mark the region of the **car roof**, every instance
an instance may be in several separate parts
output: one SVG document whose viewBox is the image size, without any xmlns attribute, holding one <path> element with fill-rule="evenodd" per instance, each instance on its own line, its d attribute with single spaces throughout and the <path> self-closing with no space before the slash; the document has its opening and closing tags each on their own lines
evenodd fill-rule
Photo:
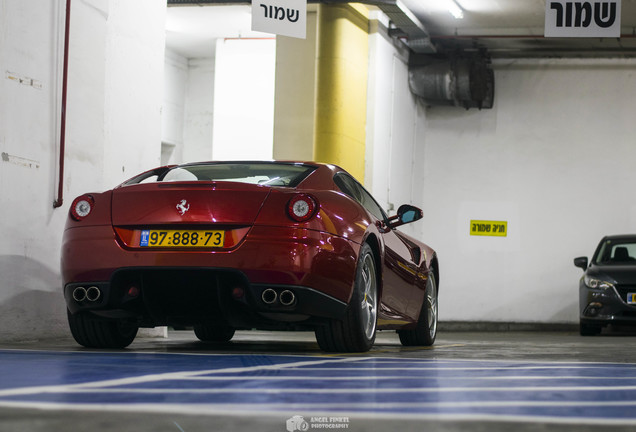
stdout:
<svg viewBox="0 0 636 432">
<path fill-rule="evenodd" d="M 621 235 L 613 235 L 605 236 L 602 241 L 611 240 L 631 240 L 636 241 L 636 234 L 625 234 Z"/>
<path fill-rule="evenodd" d="M 221 165 L 226 164 L 230 165 L 237 164 L 247 165 L 252 164 L 260 164 L 283 165 L 296 165 L 313 166 L 318 167 L 326 164 L 316 162 L 306 161 L 302 161 L 280 160 L 282 161 L 266 160 L 215 160 L 211 161 L 201 161 L 182 163 L 184 164 L 172 165 L 182 167 L 186 166 L 209 165 Z"/>
</svg>

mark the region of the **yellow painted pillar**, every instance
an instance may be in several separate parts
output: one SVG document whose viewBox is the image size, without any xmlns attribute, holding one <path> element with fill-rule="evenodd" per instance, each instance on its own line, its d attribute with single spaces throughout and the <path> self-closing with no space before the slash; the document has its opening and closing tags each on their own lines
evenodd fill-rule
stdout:
<svg viewBox="0 0 636 432">
<path fill-rule="evenodd" d="M 364 5 L 348 4 L 321 4 L 318 9 L 317 26 L 316 83 L 316 101 L 314 135 L 314 160 L 338 165 L 347 170 L 362 183 L 364 181 L 365 167 L 365 154 L 368 58 L 368 10 Z"/>
</svg>

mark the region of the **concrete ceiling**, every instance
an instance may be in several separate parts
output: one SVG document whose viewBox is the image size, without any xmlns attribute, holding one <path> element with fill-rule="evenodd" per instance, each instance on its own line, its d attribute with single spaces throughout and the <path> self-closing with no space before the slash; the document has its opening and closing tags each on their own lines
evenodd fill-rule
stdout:
<svg viewBox="0 0 636 432">
<path fill-rule="evenodd" d="M 544 38 L 545 0 L 455 0 L 462 9 L 464 18 L 457 19 L 449 13 L 446 3 L 453 0 L 401 0 L 423 24 L 431 37 L 432 42 L 441 52 L 451 52 L 458 49 L 471 50 L 485 48 L 494 57 L 636 57 L 636 0 L 622 0 L 621 27 L 621 38 Z M 233 38 L 272 37 L 268 34 L 251 31 L 251 6 L 246 2 L 225 1 L 223 5 L 215 4 L 168 7 L 166 28 L 166 43 L 169 48 L 188 58 L 213 56 L 216 38 Z"/>
<path fill-rule="evenodd" d="M 212 5 L 198 6 L 189 6 L 168 7 L 166 22 L 166 46 L 170 49 L 187 58 L 203 58 L 214 57 L 217 39 L 232 38 L 268 38 L 274 35 L 251 31 L 251 5 Z"/>
<path fill-rule="evenodd" d="M 591 57 L 636 56 L 636 0 L 622 0 L 621 10 L 621 38 L 543 38 L 544 28 L 546 0 L 455 0 L 463 11 L 463 19 L 455 19 L 444 5 L 452 0 L 402 0 L 427 28 L 434 44 L 445 50 L 485 47 L 493 57 L 532 57 L 536 56 L 559 57 Z"/>
</svg>

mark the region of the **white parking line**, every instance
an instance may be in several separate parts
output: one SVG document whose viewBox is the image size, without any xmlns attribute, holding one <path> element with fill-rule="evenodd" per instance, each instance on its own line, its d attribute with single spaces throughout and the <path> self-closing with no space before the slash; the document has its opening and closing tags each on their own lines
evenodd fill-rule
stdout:
<svg viewBox="0 0 636 432">
<path fill-rule="evenodd" d="M 325 363 L 333 363 L 365 360 L 356 358 L 352 359 L 346 358 L 337 359 L 329 358 L 326 359 L 269 365 L 260 365 L 230 368 L 201 370 L 197 371 L 185 371 L 143 375 L 133 377 L 96 381 L 92 381 L 76 384 L 72 384 L 25 387 L 0 390 L 0 397 L 45 393 L 56 393 L 68 390 L 87 388 L 100 388 L 129 385 L 170 380 L 177 380 L 190 378 L 217 373 L 235 373 L 233 374 L 261 371 L 281 370 L 287 368 L 294 368 Z"/>
<path fill-rule="evenodd" d="M 636 405 L 636 385 L 631 385 L 636 378 L 636 364 L 622 364 L 539 362 L 481 362 L 457 360 L 405 360 L 371 357 L 298 357 L 298 361 L 287 362 L 291 356 L 243 356 L 247 361 L 268 363 L 245 366 L 210 368 L 211 361 L 190 363 L 191 368 L 199 364 L 209 366 L 202 370 L 182 370 L 76 383 L 8 388 L 0 390 L 0 406 L 26 408 L 179 413 L 205 415 L 282 415 L 325 412 L 367 418 L 474 419 L 493 421 L 542 421 L 584 424 L 636 424 L 636 418 L 616 418 L 615 413 L 625 407 L 621 414 L 628 415 Z M 123 353 L 111 354 L 110 362 L 121 355 L 123 364 L 128 365 L 134 362 Z M 183 388 L 185 383 L 210 383 L 210 388 Z M 582 385 L 558 385 L 566 380 L 575 380 Z M 395 381 L 388 389 L 374 384 L 380 381 L 384 383 Z M 222 361 L 224 355 L 200 357 Z M 564 372 L 562 376 L 547 375 L 547 371 Z M 136 361 L 141 365 L 149 360 L 142 355 Z M 592 383 L 591 380 L 607 380 L 609 385 Z M 166 396 L 166 401 L 150 402 L 159 396 Z M 397 376 L 396 371 L 408 372 L 408 376 Z M 316 380 L 329 383 L 322 387 L 316 385 Z M 587 370 L 594 376 L 576 375 Z M 164 364 L 168 369 L 172 363 L 169 358 Z M 218 383 L 231 384 L 223 388 L 218 387 Z M 405 402 L 395 395 L 406 395 Z M 228 359 L 242 356 L 231 354 Z M 342 374 L 355 371 L 358 375 Z M 121 399 L 133 400 L 122 404 Z M 589 416 L 580 418 L 583 411 Z M 56 353 L 44 352 L 51 357 Z M 344 376 L 333 376 L 337 372 Z M 178 403 L 182 395 L 184 402 Z"/>
<path fill-rule="evenodd" d="M 52 393 L 93 393 L 104 394 L 108 393 L 115 394 L 121 393 L 150 394 L 234 394 L 288 394 L 292 393 L 305 394 L 394 394 L 403 394 L 426 393 L 432 394 L 449 393 L 481 393 L 485 394 L 492 393 L 515 392 L 558 392 L 562 393 L 569 392 L 636 391 L 636 386 L 546 386 L 539 387 L 535 386 L 525 387 L 447 387 L 443 388 L 435 387 L 365 388 L 310 388 L 306 387 L 250 388 L 214 388 L 202 389 L 198 388 L 178 389 L 166 387 L 160 388 L 105 388 L 101 386 L 91 387 L 62 387 Z"/>
</svg>

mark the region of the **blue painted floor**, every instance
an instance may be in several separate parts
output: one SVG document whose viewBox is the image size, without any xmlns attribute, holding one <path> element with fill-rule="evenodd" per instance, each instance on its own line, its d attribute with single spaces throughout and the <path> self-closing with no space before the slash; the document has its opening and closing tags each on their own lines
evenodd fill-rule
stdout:
<svg viewBox="0 0 636 432">
<path fill-rule="evenodd" d="M 501 420 L 602 422 L 636 424 L 636 364 L 626 363 L 539 362 L 521 361 L 444 360 L 380 357 L 343 357 L 325 356 L 116 353 L 0 350 L 0 407 L 96 409 L 101 410 L 136 409 L 147 412 L 226 414 L 278 413 L 288 415 L 311 415 L 315 413 L 393 417 L 471 418 Z"/>
</svg>

